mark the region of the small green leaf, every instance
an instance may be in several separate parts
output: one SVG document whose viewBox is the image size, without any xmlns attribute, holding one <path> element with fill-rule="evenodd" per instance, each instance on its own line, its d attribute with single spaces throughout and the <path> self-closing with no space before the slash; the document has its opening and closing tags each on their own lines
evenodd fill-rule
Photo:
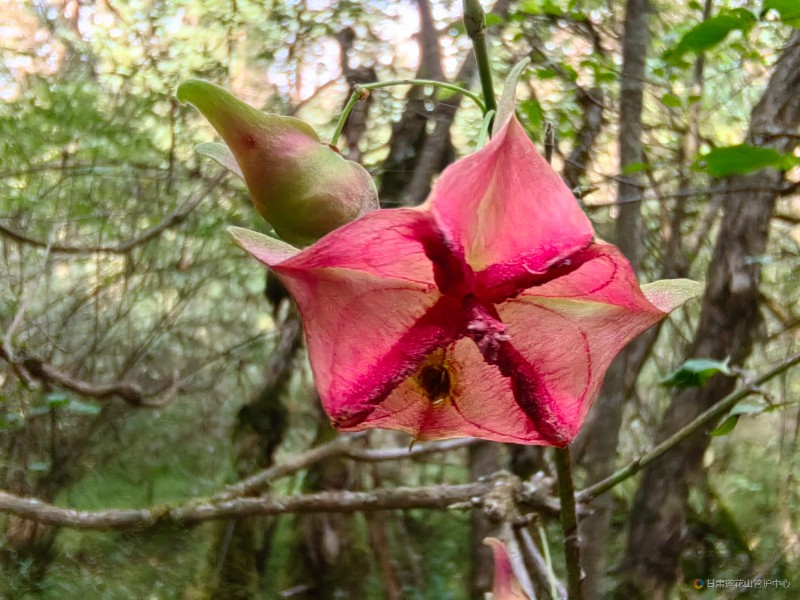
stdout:
<svg viewBox="0 0 800 600">
<path fill-rule="evenodd" d="M 713 376 L 719 374 L 730 376 L 736 375 L 730 370 L 729 363 L 729 358 L 723 361 L 719 361 L 711 359 L 701 358 L 697 359 L 690 359 L 686 361 L 675 371 L 662 380 L 660 383 L 665 386 L 682 388 L 691 387 L 702 387 Z"/>
<path fill-rule="evenodd" d="M 491 27 L 495 25 L 500 25 L 505 23 L 505 19 L 501 16 L 497 14 L 493 13 L 487 13 L 485 16 L 486 26 Z"/>
<path fill-rule="evenodd" d="M 533 138 L 537 141 L 541 139 L 544 128 L 545 118 L 544 112 L 538 100 L 531 99 L 520 102 L 518 107 L 521 114 L 526 120 L 527 129 L 532 133 Z"/>
<path fill-rule="evenodd" d="M 771 148 L 757 147 L 745 144 L 717 148 L 698 158 L 693 168 L 697 170 L 705 170 L 711 175 L 717 177 L 723 177 L 734 174 L 746 174 L 760 169 L 769 167 L 781 170 L 787 170 L 800 163 L 800 159 L 791 155 L 783 154 Z"/>
<path fill-rule="evenodd" d="M 94 416 L 99 414 L 103 408 L 96 404 L 92 404 L 73 399 L 68 405 L 67 408 L 70 412 Z"/>
<path fill-rule="evenodd" d="M 49 393 L 45 397 L 45 401 L 48 406 L 52 408 L 65 406 L 70 403 L 71 399 L 69 395 L 62 391 L 58 391 Z"/>
<path fill-rule="evenodd" d="M 670 108 L 680 108 L 682 105 L 682 101 L 679 97 L 674 94 L 670 93 L 665 93 L 661 98 L 661 103 Z"/>
<path fill-rule="evenodd" d="M 648 167 L 647 163 L 641 162 L 637 162 L 626 165 L 622 170 L 622 174 L 629 175 L 647 171 Z"/>
<path fill-rule="evenodd" d="M 800 28 L 800 2 L 797 0 L 764 0 L 762 14 L 761 12 L 762 19 L 766 12 L 772 9 L 776 10 L 779 14 L 782 22 L 796 28 Z"/>
<path fill-rule="evenodd" d="M 766 411 L 770 407 L 766 406 L 762 403 L 750 402 L 740 402 L 732 408 L 728 414 L 732 416 L 735 415 L 746 415 L 759 414 Z"/>
<path fill-rule="evenodd" d="M 44 462 L 33 462 L 28 465 L 28 469 L 32 471 L 39 472 L 43 472 L 49 470 L 49 464 Z"/>
<path fill-rule="evenodd" d="M 687 32 L 681 39 L 675 48 L 666 52 L 664 58 L 669 62 L 677 63 L 687 53 L 691 52 L 698 53 L 708 50 L 721 42 L 733 31 L 748 32 L 756 22 L 755 16 L 749 11 L 740 8 L 733 10 L 723 10 L 717 15 L 699 23 Z"/>
<path fill-rule="evenodd" d="M 716 428 L 708 433 L 709 435 L 714 437 L 723 436 L 728 434 L 733 431 L 739 419 L 739 415 L 731 415 L 721 424 Z"/>
</svg>

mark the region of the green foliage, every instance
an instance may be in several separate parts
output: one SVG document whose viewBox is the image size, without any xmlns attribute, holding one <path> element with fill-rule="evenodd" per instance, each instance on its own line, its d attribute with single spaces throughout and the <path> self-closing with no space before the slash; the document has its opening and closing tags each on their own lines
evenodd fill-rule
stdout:
<svg viewBox="0 0 800 600">
<path fill-rule="evenodd" d="M 703 387 L 711 377 L 719 374 L 727 376 L 735 376 L 729 366 L 729 358 L 723 361 L 719 361 L 711 359 L 700 358 L 687 360 L 683 364 L 661 381 L 662 385 L 668 387 L 686 388 L 687 387 Z"/>
<path fill-rule="evenodd" d="M 782 21 L 788 25 L 793 27 L 800 28 L 800 4 L 795 0 L 764 0 L 763 7 L 763 13 L 772 10 L 776 10 L 779 14 Z"/>
<path fill-rule="evenodd" d="M 699 157 L 694 168 L 704 170 L 714 177 L 723 177 L 734 174 L 745 174 L 769 167 L 781 170 L 788 170 L 800 163 L 800 158 L 794 156 L 781 153 L 773 149 L 753 146 L 748 144 L 739 144 L 737 145 L 717 148 Z"/>
<path fill-rule="evenodd" d="M 740 8 L 730 10 L 724 10 L 715 16 L 701 22 L 685 33 L 676 46 L 664 54 L 666 61 L 678 63 L 688 52 L 699 53 L 710 49 L 722 42 L 732 31 L 739 31 L 745 34 L 756 24 L 757 19 L 750 11 Z"/>
</svg>

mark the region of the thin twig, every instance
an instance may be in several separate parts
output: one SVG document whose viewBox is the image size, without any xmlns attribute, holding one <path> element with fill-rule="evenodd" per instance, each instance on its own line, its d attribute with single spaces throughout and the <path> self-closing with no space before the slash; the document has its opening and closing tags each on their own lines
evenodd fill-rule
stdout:
<svg viewBox="0 0 800 600">
<path fill-rule="evenodd" d="M 603 480 L 577 493 L 577 500 L 582 503 L 589 502 L 632 476 L 693 435 L 706 425 L 716 420 L 727 412 L 742 399 L 753 393 L 757 393 L 760 386 L 796 365 L 800 362 L 800 352 L 790 357 L 749 384 L 731 393 L 662 442 L 651 451 L 622 468 Z"/>
<path fill-rule="evenodd" d="M 522 540 L 523 548 L 526 552 L 532 567 L 533 575 L 539 588 L 546 590 L 549 596 L 553 600 L 567 600 L 567 593 L 562 583 L 553 577 L 546 561 L 539 551 L 528 529 L 527 524 L 516 529 L 517 533 Z"/>
<path fill-rule="evenodd" d="M 85 246 L 74 246 L 54 244 L 50 244 L 24 235 L 0 224 L 0 234 L 17 242 L 34 247 L 49 248 L 49 252 L 56 254 L 80 255 L 104 253 L 117 254 L 125 254 L 157 237 L 166 230 L 175 226 L 185 221 L 200 203 L 212 192 L 227 175 L 227 172 L 223 172 L 211 180 L 201 191 L 165 217 L 161 222 L 147 229 L 136 237 L 111 245 Z"/>
</svg>

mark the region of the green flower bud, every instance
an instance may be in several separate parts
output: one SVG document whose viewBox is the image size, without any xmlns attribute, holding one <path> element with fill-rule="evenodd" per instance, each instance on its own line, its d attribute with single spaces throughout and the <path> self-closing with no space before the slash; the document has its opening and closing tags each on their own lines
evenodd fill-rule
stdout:
<svg viewBox="0 0 800 600">
<path fill-rule="evenodd" d="M 371 177 L 361 165 L 347 160 L 329 145 L 322 143 L 313 128 L 306 122 L 296 118 L 264 113 L 246 104 L 221 87 L 201 80 L 188 80 L 178 87 L 177 96 L 180 101 L 191 103 L 204 115 L 229 147 L 241 171 L 255 207 L 283 239 L 295 245 L 309 245 L 326 234 L 378 207 L 377 191 Z"/>
</svg>

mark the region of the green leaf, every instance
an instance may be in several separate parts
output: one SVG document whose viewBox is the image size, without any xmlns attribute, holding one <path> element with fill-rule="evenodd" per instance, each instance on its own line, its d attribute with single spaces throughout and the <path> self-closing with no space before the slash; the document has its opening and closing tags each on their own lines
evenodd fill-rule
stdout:
<svg viewBox="0 0 800 600">
<path fill-rule="evenodd" d="M 70 412 L 81 414 L 94 416 L 99 414 L 102 409 L 100 405 L 88 403 L 78 400 L 73 399 L 68 405 L 67 408 Z"/>
<path fill-rule="evenodd" d="M 738 422 L 741 415 L 753 415 L 762 413 L 774 409 L 775 407 L 761 403 L 753 402 L 738 402 L 728 413 L 728 417 L 715 429 L 708 434 L 716 437 L 726 435 L 732 431 Z"/>
<path fill-rule="evenodd" d="M 520 102 L 518 109 L 529 134 L 534 141 L 542 141 L 545 124 L 545 114 L 538 100 L 532 99 Z"/>
<path fill-rule="evenodd" d="M 495 25 L 500 25 L 505 23 L 505 19 L 501 16 L 497 14 L 489 12 L 485 15 L 486 25 L 487 27 L 491 27 Z"/>
<path fill-rule="evenodd" d="M 536 70 L 536 74 L 538 78 L 543 80 L 548 79 L 553 79 L 556 75 L 555 71 L 551 69 L 547 68 L 541 68 Z"/>
<path fill-rule="evenodd" d="M 717 437 L 726 435 L 732 432 L 738 422 L 739 415 L 731 415 L 721 424 L 716 428 L 708 433 L 711 436 Z"/>
<path fill-rule="evenodd" d="M 699 158 L 693 167 L 697 170 L 705 170 L 711 175 L 717 177 L 723 177 L 734 174 L 745 174 L 764 168 L 771 167 L 780 170 L 787 170 L 800 163 L 800 159 L 791 155 L 783 154 L 771 148 L 757 147 L 745 144 L 717 148 Z"/>
<path fill-rule="evenodd" d="M 626 165 L 622 170 L 622 174 L 629 175 L 647 171 L 648 169 L 648 164 L 643 162 L 636 162 Z"/>
<path fill-rule="evenodd" d="M 764 0 L 763 9 L 761 14 L 762 18 L 766 12 L 772 9 L 776 10 L 779 14 L 782 22 L 796 28 L 800 28 L 800 2 L 797 0 Z"/>
<path fill-rule="evenodd" d="M 670 62 L 678 62 L 688 52 L 700 53 L 714 47 L 721 42 L 733 31 L 740 31 L 746 34 L 756 22 L 756 17 L 750 12 L 741 8 L 733 10 L 724 10 L 717 15 L 699 23 L 687 32 L 680 40 L 675 48 L 666 52 L 664 58 Z"/>
<path fill-rule="evenodd" d="M 661 98 L 661 103 L 670 108 L 680 108 L 683 104 L 680 98 L 674 94 L 670 93 L 665 93 Z"/>
<path fill-rule="evenodd" d="M 49 393 L 45 396 L 45 401 L 48 406 L 52 408 L 65 406 L 70 403 L 71 397 L 63 391 L 57 391 Z"/>
<path fill-rule="evenodd" d="M 728 358 L 723 361 L 719 361 L 711 359 L 700 358 L 698 359 L 690 359 L 686 361 L 675 371 L 669 375 L 660 382 L 663 386 L 680 388 L 693 387 L 702 387 L 713 376 L 719 374 L 730 376 L 736 375 L 730 370 Z"/>
</svg>

